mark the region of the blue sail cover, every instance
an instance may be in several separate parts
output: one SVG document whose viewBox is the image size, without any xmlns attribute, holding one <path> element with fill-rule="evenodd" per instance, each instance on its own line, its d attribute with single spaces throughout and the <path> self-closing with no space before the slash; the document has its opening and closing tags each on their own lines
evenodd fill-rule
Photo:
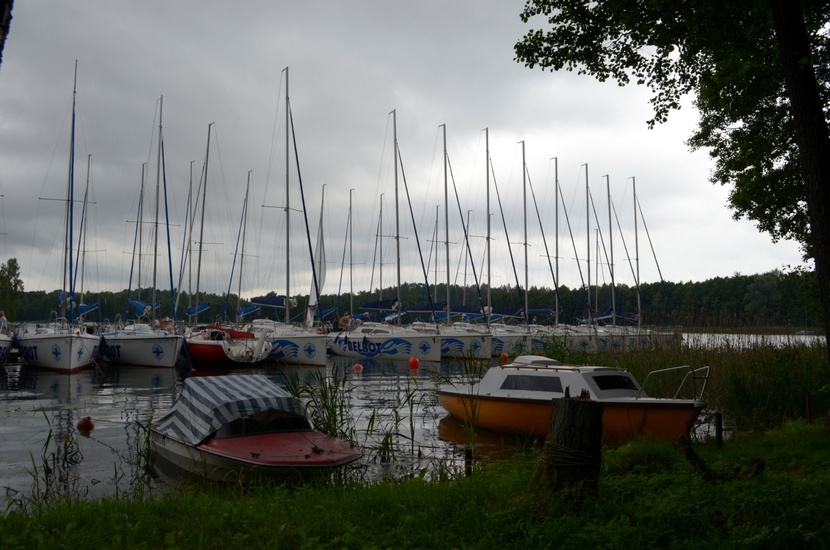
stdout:
<svg viewBox="0 0 830 550">
<path fill-rule="evenodd" d="M 134 307 L 135 312 L 137 316 L 147 315 L 151 312 L 154 306 L 156 309 L 160 307 L 160 303 L 158 301 L 153 304 L 136 300 L 129 299 L 128 303 Z"/>
<path fill-rule="evenodd" d="M 186 316 L 193 316 L 205 311 L 209 309 L 209 303 L 201 303 L 196 306 L 192 306 L 186 309 Z"/>
<path fill-rule="evenodd" d="M 256 297 L 250 300 L 252 303 L 258 305 L 266 307 L 283 308 L 285 307 L 285 296 L 259 296 L 261 297 Z"/>
<path fill-rule="evenodd" d="M 255 312 L 260 309 L 260 305 L 253 305 L 249 306 L 243 307 L 238 308 L 236 313 L 238 318 L 244 318 L 245 316 Z"/>
<path fill-rule="evenodd" d="M 294 414 L 305 416 L 306 403 L 294 397 L 263 375 L 228 375 L 224 376 L 191 377 L 185 378 L 183 388 L 170 411 L 152 426 L 156 431 L 169 437 L 195 445 L 199 444 L 222 427 L 237 419 L 267 410 L 274 409 Z"/>
<path fill-rule="evenodd" d="M 409 313 L 433 313 L 443 311 L 446 309 L 446 300 L 441 302 L 433 302 L 432 304 L 426 303 L 417 305 L 413 307 L 409 307 L 408 310 Z"/>
<path fill-rule="evenodd" d="M 78 313 L 81 315 L 85 315 L 89 313 L 98 309 L 99 305 L 96 303 L 92 304 L 80 304 L 78 307 Z"/>
</svg>

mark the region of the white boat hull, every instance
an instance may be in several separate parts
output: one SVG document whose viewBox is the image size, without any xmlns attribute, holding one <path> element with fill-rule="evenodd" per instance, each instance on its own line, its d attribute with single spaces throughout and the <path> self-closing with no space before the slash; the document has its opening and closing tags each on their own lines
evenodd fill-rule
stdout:
<svg viewBox="0 0 830 550">
<path fill-rule="evenodd" d="M 108 362 L 116 364 L 152 367 L 174 367 L 178 361 L 184 340 L 182 336 L 160 332 L 150 333 L 119 331 L 104 334 L 101 354 Z"/>
<path fill-rule="evenodd" d="M 268 358 L 274 361 L 291 364 L 322 366 L 326 365 L 327 347 L 327 338 L 325 334 L 296 332 L 294 333 L 274 335 L 271 340 L 271 351 Z"/>
<path fill-rule="evenodd" d="M 12 343 L 12 339 L 8 336 L 0 333 L 0 367 L 2 367 L 8 360 L 11 354 Z"/>
<path fill-rule="evenodd" d="M 70 373 L 82 370 L 93 365 L 99 346 L 100 338 L 94 335 L 76 332 L 69 333 L 58 332 L 45 334 L 29 333 L 20 335 L 20 353 L 24 363 L 32 367 L 46 369 L 57 372 Z"/>
<path fill-rule="evenodd" d="M 396 334 L 373 335 L 353 332 L 337 332 L 328 334 L 328 348 L 333 354 L 358 358 L 384 358 L 406 360 L 413 358 L 423 361 L 431 361 L 438 362 L 441 358 L 441 337 L 437 335 L 425 335 L 408 333 Z"/>
</svg>

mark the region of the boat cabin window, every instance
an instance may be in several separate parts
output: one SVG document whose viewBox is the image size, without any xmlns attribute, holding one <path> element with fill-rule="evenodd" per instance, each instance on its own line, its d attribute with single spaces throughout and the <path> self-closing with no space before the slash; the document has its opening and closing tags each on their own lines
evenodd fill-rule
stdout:
<svg viewBox="0 0 830 550">
<path fill-rule="evenodd" d="M 638 390 L 631 377 L 617 374 L 605 374 L 603 375 L 595 375 L 593 378 L 600 390 L 604 391 L 621 389 L 626 390 Z"/>
<path fill-rule="evenodd" d="M 563 393 L 560 377 L 523 375 L 507 375 L 500 389 L 509 390 L 519 390 L 536 391 L 554 393 Z"/>
<path fill-rule="evenodd" d="M 215 432 L 214 437 L 218 439 L 241 436 L 280 432 L 307 430 L 311 429 L 311 423 L 303 416 L 276 410 L 267 410 L 243 418 L 237 419 L 224 426 Z"/>
</svg>

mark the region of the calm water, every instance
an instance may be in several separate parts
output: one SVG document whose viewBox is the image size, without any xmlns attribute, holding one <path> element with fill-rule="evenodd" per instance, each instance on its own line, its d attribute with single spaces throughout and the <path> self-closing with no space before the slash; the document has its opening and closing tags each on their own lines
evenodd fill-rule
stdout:
<svg viewBox="0 0 830 550">
<path fill-rule="evenodd" d="M 32 495 L 36 479 L 42 479 L 44 466 L 56 457 L 73 459 L 71 470 L 78 477 L 66 491 L 93 499 L 130 490 L 130 482 L 141 477 L 146 441 L 144 427 L 170 409 L 186 374 L 173 369 L 105 366 L 73 375 L 60 375 L 9 364 L 0 370 L 0 514 L 11 501 Z M 374 478 L 463 470 L 463 431 L 439 406 L 435 389 L 441 377 L 459 379 L 462 362 L 423 363 L 418 370 L 411 370 L 407 362 L 361 360 L 339 357 L 331 359 L 326 367 L 280 367 L 272 365 L 238 372 L 262 373 L 281 385 L 288 376 L 315 385 L 321 377 L 343 379 L 357 441 L 364 451 L 363 468 Z M 780 344 L 821 341 L 818 337 L 802 336 L 793 337 L 685 334 L 686 341 L 695 346 L 748 345 L 762 341 Z M 89 437 L 80 436 L 75 424 L 84 416 L 91 416 L 95 426 Z M 383 440 L 392 441 L 391 453 L 380 452 Z M 501 440 L 483 440 L 493 449 L 501 445 Z M 192 375 L 217 374 L 221 372 L 201 372 L 197 369 Z M 356 362 L 364 367 L 358 372 L 352 368 Z M 153 484 L 154 489 L 164 490 L 164 484 Z"/>
<path fill-rule="evenodd" d="M 106 366 L 71 375 L 50 373 L 17 365 L 6 365 L 0 372 L 0 514 L 15 499 L 33 494 L 35 479 L 42 479 L 44 465 L 57 458 L 70 457 L 77 462 L 69 469 L 78 477 L 73 487 L 64 487 L 68 492 L 95 498 L 129 490 L 130 482 L 142 476 L 142 458 L 147 444 L 144 427 L 170 409 L 185 376 L 223 374 L 228 372 L 194 370 L 190 373 L 169 369 L 123 366 Z M 416 370 L 409 369 L 408 362 L 363 360 L 336 357 L 325 367 L 284 367 L 270 365 L 233 372 L 264 374 L 283 386 L 287 376 L 311 385 L 319 383 L 320 377 L 332 378 L 334 372 L 343 381 L 358 443 L 365 453 L 363 465 L 374 476 L 406 476 L 422 470 L 433 471 L 463 468 L 463 448 L 459 446 L 461 434 L 453 435 L 454 425 L 442 419 L 447 415 L 438 403 L 435 389 L 440 377 L 452 376 L 461 370 L 461 362 L 424 363 Z M 92 417 L 95 426 L 88 438 L 80 436 L 77 421 L 86 416 Z M 391 456 L 378 450 L 386 434 L 392 434 Z M 455 440 L 444 441 L 438 431 L 447 426 Z M 360 372 L 353 368 L 355 362 L 363 366 Z"/>
</svg>

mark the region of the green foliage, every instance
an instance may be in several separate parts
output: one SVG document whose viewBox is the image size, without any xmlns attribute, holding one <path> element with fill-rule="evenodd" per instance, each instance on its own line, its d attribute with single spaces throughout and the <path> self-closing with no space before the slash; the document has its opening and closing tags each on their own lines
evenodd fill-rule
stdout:
<svg viewBox="0 0 830 550">
<path fill-rule="evenodd" d="M 9 319 L 16 318 L 19 297 L 24 289 L 24 284 L 20 277 L 20 269 L 16 258 L 11 258 L 4 264 L 0 264 L 0 310 L 3 310 Z"/>
<path fill-rule="evenodd" d="M 680 109 L 682 96 L 693 93 L 700 116 L 699 126 L 689 142 L 693 148 L 706 148 L 716 164 L 711 181 L 732 187 L 728 201 L 736 218 L 745 216 L 758 223 L 759 228 L 774 239 L 793 239 L 801 244 L 806 256 L 812 256 L 806 194 L 795 122 L 781 57 L 781 37 L 775 31 L 772 3 L 743 0 L 728 2 L 678 2 L 671 0 L 605 0 L 598 2 L 563 0 L 528 0 L 520 17 L 528 24 L 543 17 L 548 28 L 530 30 L 515 46 L 516 60 L 531 68 L 575 70 L 603 81 L 614 78 L 621 86 L 633 82 L 650 87 L 654 114 L 648 125 L 665 121 L 672 110 Z M 826 119 L 830 102 L 830 47 L 830 8 L 826 0 L 809 0 L 798 3 L 780 2 L 781 11 L 807 24 L 810 56 L 806 61 L 814 70 Z"/>
<path fill-rule="evenodd" d="M 5 548 L 238 548 L 664 548 L 822 548 L 830 534 L 826 518 L 830 512 L 830 436 L 824 426 L 791 421 L 772 431 L 741 437 L 719 448 L 708 444 L 694 445 L 698 455 L 718 477 L 704 480 L 672 444 L 641 440 L 615 450 L 605 450 L 598 496 L 577 505 L 556 494 L 530 492 L 526 489 L 539 455 L 521 455 L 510 461 L 492 463 L 474 476 L 430 483 L 418 478 L 400 482 L 379 482 L 366 485 L 305 487 L 293 490 L 268 485 L 248 492 L 235 487 L 196 487 L 146 499 L 67 503 L 35 514 L 13 512 L 0 519 L 0 543 Z M 765 464 L 752 475 L 743 475 L 751 463 Z"/>
</svg>

